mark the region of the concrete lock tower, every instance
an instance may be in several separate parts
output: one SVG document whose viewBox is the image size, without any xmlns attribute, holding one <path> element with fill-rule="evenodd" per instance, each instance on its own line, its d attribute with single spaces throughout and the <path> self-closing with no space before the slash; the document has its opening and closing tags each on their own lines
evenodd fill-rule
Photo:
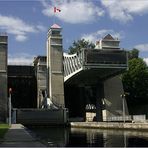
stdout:
<svg viewBox="0 0 148 148">
<path fill-rule="evenodd" d="M 8 38 L 6 34 L 4 33 L 0 33 L 0 121 L 5 122 L 6 122 L 7 114 L 7 38 Z"/>
<path fill-rule="evenodd" d="M 62 37 L 61 32 L 62 28 L 56 24 L 55 24 L 50 27 L 50 28 L 47 35 L 47 94 L 49 98 L 50 98 L 54 105 L 58 106 L 59 107 L 64 107 L 64 82 L 63 65 L 63 53 L 62 48 L 63 50 L 62 43 Z"/>
</svg>

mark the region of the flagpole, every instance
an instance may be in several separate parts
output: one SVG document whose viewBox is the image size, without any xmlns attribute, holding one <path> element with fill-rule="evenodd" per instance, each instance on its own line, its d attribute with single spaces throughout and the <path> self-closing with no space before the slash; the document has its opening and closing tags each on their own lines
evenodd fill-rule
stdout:
<svg viewBox="0 0 148 148">
<path fill-rule="evenodd" d="M 53 24 L 55 24 L 56 14 L 57 12 L 61 12 L 61 9 L 60 9 L 56 7 L 54 7 L 54 13 L 53 20 Z"/>
<path fill-rule="evenodd" d="M 56 14 L 55 10 L 55 6 L 54 9 L 54 13 L 53 20 L 53 24 L 55 24 L 55 12 Z"/>
<path fill-rule="evenodd" d="M 53 23 L 54 25 L 55 23 L 55 14 L 54 12 Z"/>
</svg>

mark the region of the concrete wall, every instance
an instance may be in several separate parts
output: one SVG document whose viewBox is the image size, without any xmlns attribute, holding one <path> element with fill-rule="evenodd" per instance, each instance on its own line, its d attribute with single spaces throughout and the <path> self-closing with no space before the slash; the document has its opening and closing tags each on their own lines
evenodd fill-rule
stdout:
<svg viewBox="0 0 148 148">
<path fill-rule="evenodd" d="M 16 122 L 19 123 L 31 125 L 50 125 L 50 124 L 54 125 L 67 124 L 68 122 L 68 113 L 66 109 L 51 110 L 45 109 L 17 109 L 16 112 Z"/>
<path fill-rule="evenodd" d="M 53 103 L 57 105 L 57 106 L 61 106 L 63 107 L 65 106 L 64 99 L 64 80 L 63 63 L 63 54 L 62 39 L 62 35 L 60 34 L 61 30 L 61 28 L 53 28 L 51 27 L 48 33 L 47 46 L 47 58 L 48 82 L 48 86 L 47 91 L 48 89 L 48 94 Z M 56 33 L 56 34 L 53 33 L 57 32 Z"/>
<path fill-rule="evenodd" d="M 37 81 L 37 108 L 41 108 L 43 105 L 45 94 L 46 92 L 47 94 L 47 70 L 46 61 L 46 57 L 44 56 L 38 56 L 34 61 L 35 72 L 35 76 Z"/>
<path fill-rule="evenodd" d="M 103 113 L 103 118 L 105 121 L 107 117 L 112 116 L 118 116 L 123 115 L 123 101 L 121 97 L 121 94 L 124 94 L 124 92 L 121 79 L 120 80 L 120 76 L 116 76 L 114 77 L 109 79 L 104 82 L 104 99 L 103 101 L 105 110 L 104 108 Z M 125 114 L 128 115 L 128 110 L 127 105 L 124 98 Z"/>
<path fill-rule="evenodd" d="M 80 128 L 94 128 L 98 129 L 96 128 L 101 129 L 117 129 L 115 130 L 119 129 L 123 129 L 134 130 L 148 130 L 148 124 L 146 123 L 131 123 L 115 122 L 71 122 L 70 125 L 71 127 Z"/>
<path fill-rule="evenodd" d="M 119 41 L 115 42 L 117 41 L 102 41 L 102 49 L 104 47 L 108 47 L 108 49 L 113 48 L 119 48 Z"/>
<path fill-rule="evenodd" d="M 6 122 L 7 114 L 7 36 L 1 36 L 0 34 L 0 121 L 5 122 Z"/>
<path fill-rule="evenodd" d="M 65 105 L 64 100 L 64 86 L 63 82 L 64 84 L 63 79 L 63 75 L 57 73 L 53 73 L 52 76 L 52 82 L 51 80 L 52 86 L 52 96 L 53 102 L 57 105 L 65 107 L 63 106 L 65 106 L 64 103 Z"/>
<path fill-rule="evenodd" d="M 5 122 L 6 122 L 7 112 L 7 77 L 6 73 L 0 73 L 0 121 Z"/>
</svg>

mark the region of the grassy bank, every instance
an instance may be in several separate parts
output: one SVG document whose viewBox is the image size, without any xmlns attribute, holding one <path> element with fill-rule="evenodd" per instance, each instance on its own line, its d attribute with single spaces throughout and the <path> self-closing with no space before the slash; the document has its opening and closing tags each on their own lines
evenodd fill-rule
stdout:
<svg viewBox="0 0 148 148">
<path fill-rule="evenodd" d="M 9 125 L 7 124 L 0 124 L 0 139 L 4 137 L 5 134 L 9 128 Z"/>
</svg>

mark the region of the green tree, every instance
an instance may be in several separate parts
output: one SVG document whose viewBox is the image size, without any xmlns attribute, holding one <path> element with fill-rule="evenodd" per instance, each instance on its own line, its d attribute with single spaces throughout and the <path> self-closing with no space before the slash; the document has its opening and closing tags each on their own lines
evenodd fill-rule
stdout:
<svg viewBox="0 0 148 148">
<path fill-rule="evenodd" d="M 128 54 L 129 54 L 129 59 L 138 58 L 139 56 L 139 50 L 135 48 L 131 49 L 133 50 L 130 50 Z"/>
<path fill-rule="evenodd" d="M 123 74 L 122 79 L 125 92 L 127 92 L 130 94 L 127 97 L 127 103 L 130 104 L 141 104 L 148 103 L 148 71 L 146 63 L 140 58 L 133 58 L 129 60 L 129 70 Z"/>
<path fill-rule="evenodd" d="M 69 47 L 69 54 L 73 54 L 80 51 L 82 48 L 88 48 L 92 49 L 96 46 L 94 44 L 90 42 L 85 40 L 86 39 L 80 39 L 82 40 L 75 41 L 74 40 L 73 45 Z"/>
</svg>

